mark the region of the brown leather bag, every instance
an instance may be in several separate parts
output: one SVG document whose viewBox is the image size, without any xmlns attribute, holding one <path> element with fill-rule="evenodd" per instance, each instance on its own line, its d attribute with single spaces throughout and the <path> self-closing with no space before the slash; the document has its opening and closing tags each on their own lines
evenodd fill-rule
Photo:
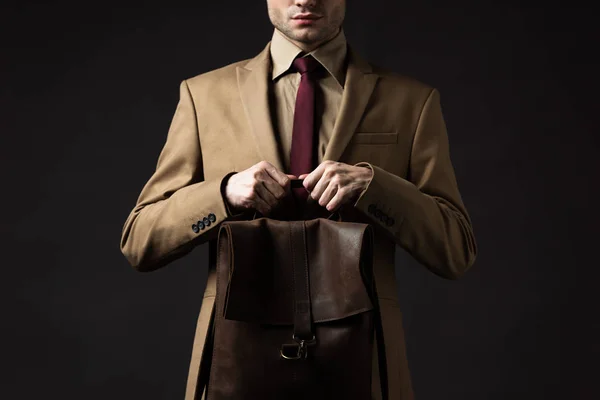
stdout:
<svg viewBox="0 0 600 400">
<path fill-rule="evenodd" d="M 296 221 L 284 221 L 262 217 L 254 220 L 224 222 L 218 231 L 217 276 L 216 300 L 200 372 L 198 394 L 207 388 L 206 400 L 269 399 L 320 399 L 371 400 L 372 360 L 376 334 L 382 399 L 387 399 L 387 373 L 382 329 L 372 265 L 373 234 L 371 225 L 322 218 Z"/>
</svg>

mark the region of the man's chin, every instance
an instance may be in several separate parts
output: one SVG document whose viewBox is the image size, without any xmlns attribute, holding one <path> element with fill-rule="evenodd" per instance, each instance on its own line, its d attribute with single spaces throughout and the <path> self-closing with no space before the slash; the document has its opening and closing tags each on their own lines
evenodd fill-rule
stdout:
<svg viewBox="0 0 600 400">
<path fill-rule="evenodd" d="M 306 44 L 311 44 L 316 43 L 322 40 L 322 36 L 323 36 L 319 30 L 309 27 L 304 28 L 293 29 L 293 39 L 299 42 Z"/>
</svg>

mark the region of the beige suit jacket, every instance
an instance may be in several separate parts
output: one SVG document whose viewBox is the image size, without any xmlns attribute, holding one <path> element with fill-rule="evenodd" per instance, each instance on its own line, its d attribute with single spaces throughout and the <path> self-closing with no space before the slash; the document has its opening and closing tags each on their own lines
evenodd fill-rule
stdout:
<svg viewBox="0 0 600 400">
<path fill-rule="evenodd" d="M 471 222 L 460 195 L 449 153 L 449 145 L 437 90 L 413 80 L 372 66 L 349 48 L 349 62 L 340 110 L 323 159 L 370 167 L 374 173 L 369 185 L 354 205 L 345 208 L 344 219 L 371 224 L 375 229 L 374 265 L 383 322 L 388 367 L 390 399 L 412 400 L 413 394 L 407 360 L 394 267 L 396 245 L 401 246 L 433 273 L 449 279 L 456 279 L 474 264 L 477 250 Z M 283 171 L 281 156 L 277 148 L 268 106 L 268 87 L 270 64 L 269 45 L 255 57 L 182 81 L 179 102 L 155 171 L 143 189 L 122 230 L 121 250 L 133 267 L 141 271 L 150 271 L 165 265 L 203 243 L 209 242 L 209 275 L 199 316 L 189 371 L 186 400 L 199 399 L 203 396 L 197 389 L 197 378 L 211 310 L 215 300 L 215 275 L 216 235 L 222 221 L 241 218 L 228 213 L 221 191 L 222 179 L 230 172 L 241 171 L 265 159 Z M 375 367 L 373 398 L 379 398 L 378 372 Z M 193 228 L 200 219 L 206 226 L 202 229 Z"/>
</svg>

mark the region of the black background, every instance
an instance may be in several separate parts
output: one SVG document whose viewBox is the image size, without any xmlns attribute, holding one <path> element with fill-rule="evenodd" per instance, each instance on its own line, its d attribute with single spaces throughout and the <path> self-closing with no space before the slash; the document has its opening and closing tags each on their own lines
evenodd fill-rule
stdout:
<svg viewBox="0 0 600 400">
<path fill-rule="evenodd" d="M 162 7 L 121 8 L 110 4 L 81 2 L 76 5 L 5 3 L 0 11 L 1 54 L 0 87 L 2 293 L 9 296 L 2 319 L 2 397 L 13 399 L 183 399 L 193 336 L 206 276 L 206 246 L 152 274 L 135 273 L 119 251 L 120 230 L 142 187 L 152 173 L 178 99 L 180 80 L 257 54 L 273 34 L 264 2 L 199 2 L 188 6 L 171 1 Z M 440 90 L 459 187 L 473 221 L 479 249 L 476 265 L 459 281 L 447 281 L 433 275 L 398 248 L 397 270 L 413 383 L 418 399 L 600 399 L 597 387 L 599 318 L 595 289 L 597 280 L 598 195 L 598 32 L 592 6 L 529 7 L 483 2 L 471 5 L 440 1 L 436 2 L 349 1 L 345 30 L 350 43 L 367 59 L 426 82 Z"/>
</svg>

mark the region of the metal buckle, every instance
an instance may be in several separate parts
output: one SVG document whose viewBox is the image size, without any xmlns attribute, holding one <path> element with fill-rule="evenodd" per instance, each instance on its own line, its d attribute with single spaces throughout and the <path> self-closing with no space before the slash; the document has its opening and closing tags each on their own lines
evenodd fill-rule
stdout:
<svg viewBox="0 0 600 400">
<path fill-rule="evenodd" d="M 311 339 L 307 340 L 302 339 L 295 336 L 292 337 L 296 343 L 294 344 L 283 344 L 280 350 L 280 356 L 285 359 L 289 360 L 293 360 L 306 359 L 308 356 L 307 346 L 316 344 L 316 339 L 314 334 Z"/>
</svg>

